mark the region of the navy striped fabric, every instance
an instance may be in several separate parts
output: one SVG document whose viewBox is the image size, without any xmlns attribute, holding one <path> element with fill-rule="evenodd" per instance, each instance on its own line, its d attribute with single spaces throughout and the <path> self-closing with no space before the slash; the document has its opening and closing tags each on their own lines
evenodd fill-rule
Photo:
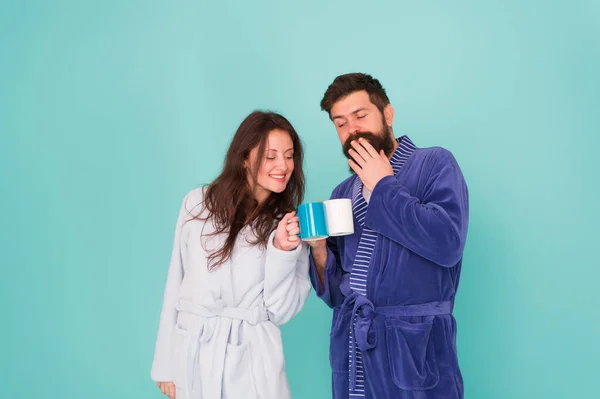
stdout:
<svg viewBox="0 0 600 399">
<path fill-rule="evenodd" d="M 362 194 L 363 184 L 359 177 L 356 175 L 353 189 L 352 202 L 353 212 L 360 225 L 364 228 L 361 236 L 351 272 L 350 281 L 350 288 L 357 293 L 362 295 L 366 295 L 368 269 L 371 257 L 373 253 L 376 241 L 377 235 L 373 230 L 364 227 L 364 222 L 368 204 Z M 415 145 L 412 142 L 406 135 L 398 139 L 399 145 L 390 160 L 395 176 L 401 168 L 416 149 Z M 350 396 L 354 398 L 365 397 L 365 382 L 363 364 L 361 352 L 356 347 L 356 385 L 354 390 L 350 387 Z M 350 365 L 354 360 L 352 354 L 352 348 L 355 343 L 353 337 L 353 332 L 356 321 L 356 315 L 353 315 L 354 319 L 350 330 L 349 357 Z"/>
</svg>

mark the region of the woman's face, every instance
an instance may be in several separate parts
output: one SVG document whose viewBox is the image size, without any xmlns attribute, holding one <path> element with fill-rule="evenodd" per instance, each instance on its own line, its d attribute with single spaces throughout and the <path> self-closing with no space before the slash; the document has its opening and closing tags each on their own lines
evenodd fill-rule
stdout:
<svg viewBox="0 0 600 399">
<path fill-rule="evenodd" d="M 283 130 L 275 129 L 268 133 L 264 156 L 260 162 L 256 179 L 256 187 L 253 187 L 252 176 L 248 174 L 249 183 L 254 190 L 257 201 L 261 203 L 267 199 L 272 192 L 280 193 L 285 190 L 294 170 L 294 149 L 292 140 L 289 133 Z M 251 172 L 255 165 L 258 151 L 258 146 L 251 151 L 246 164 L 246 169 Z"/>
</svg>

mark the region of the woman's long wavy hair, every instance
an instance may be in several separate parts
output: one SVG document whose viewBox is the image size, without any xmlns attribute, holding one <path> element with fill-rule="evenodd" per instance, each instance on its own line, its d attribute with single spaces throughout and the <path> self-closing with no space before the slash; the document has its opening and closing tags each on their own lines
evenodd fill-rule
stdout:
<svg viewBox="0 0 600 399">
<path fill-rule="evenodd" d="M 205 221 L 211 220 L 216 230 L 210 236 L 227 234 L 223 247 L 211 253 L 208 258 L 208 270 L 213 271 L 230 258 L 239 233 L 246 225 L 250 225 L 256 238 L 250 244 L 266 247 L 269 236 L 285 213 L 295 210 L 302 201 L 304 194 L 303 152 L 299 136 L 289 121 L 281 115 L 273 112 L 254 111 L 244 119 L 237 130 L 229 147 L 221 174 L 206 188 L 204 197 L 205 217 L 198 217 Z M 286 131 L 290 136 L 293 143 L 294 153 L 293 157 L 294 169 L 285 190 L 280 193 L 272 192 L 264 202 L 259 204 L 255 197 L 257 174 L 265 155 L 268 134 L 275 129 Z M 244 166 L 253 148 L 258 148 L 256 160 L 249 170 Z"/>
</svg>

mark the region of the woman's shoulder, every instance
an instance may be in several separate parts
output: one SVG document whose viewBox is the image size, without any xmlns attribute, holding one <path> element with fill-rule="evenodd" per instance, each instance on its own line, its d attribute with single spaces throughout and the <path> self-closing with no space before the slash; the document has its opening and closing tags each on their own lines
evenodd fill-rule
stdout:
<svg viewBox="0 0 600 399">
<path fill-rule="evenodd" d="M 182 203 L 182 211 L 193 217 L 197 217 L 200 216 L 205 208 L 204 205 L 204 199 L 207 187 L 202 185 L 201 187 L 195 188 L 188 192 L 185 196 Z"/>
</svg>

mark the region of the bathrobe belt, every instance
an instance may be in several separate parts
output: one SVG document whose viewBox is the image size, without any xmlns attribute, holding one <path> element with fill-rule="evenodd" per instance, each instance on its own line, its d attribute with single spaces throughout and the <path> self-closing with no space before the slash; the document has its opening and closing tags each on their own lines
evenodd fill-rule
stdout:
<svg viewBox="0 0 600 399">
<path fill-rule="evenodd" d="M 226 306 L 222 300 L 218 299 L 208 305 L 203 305 L 195 304 L 191 301 L 184 298 L 180 298 L 177 305 L 177 311 L 197 316 L 198 320 L 190 329 L 190 338 L 187 344 L 185 359 L 186 364 L 185 371 L 186 374 L 184 380 L 186 397 L 191 398 L 193 390 L 193 385 L 201 342 L 207 342 L 212 337 L 205 337 L 202 335 L 206 319 L 220 317 L 235 320 L 245 321 L 251 325 L 255 325 L 269 320 L 268 312 L 263 303 L 251 308 L 242 308 Z M 222 362 L 224 362 L 225 352 L 224 346 L 213 360 L 214 364 L 209 367 L 223 367 L 218 362 L 218 358 L 222 357 Z M 214 389 L 209 389 L 214 392 L 215 397 L 220 397 L 221 391 L 221 377 L 214 384 Z M 190 361 L 192 367 L 188 368 Z"/>
<path fill-rule="evenodd" d="M 354 334 L 355 344 L 349 349 L 352 353 L 352 359 L 356 359 L 356 352 L 357 346 L 361 353 L 373 348 L 377 345 L 376 334 L 371 332 L 372 321 L 377 314 L 400 317 L 415 316 L 433 316 L 451 314 L 453 309 L 453 301 L 439 301 L 410 305 L 388 306 L 375 307 L 373 303 L 365 296 L 348 289 L 347 295 L 341 307 L 332 329 L 332 333 L 338 331 L 341 326 L 341 320 L 349 316 L 351 320 L 356 318 L 356 322 L 354 328 Z M 355 362 L 351 362 L 349 371 L 350 375 L 350 385 L 353 390 L 356 386 L 356 367 Z"/>
</svg>

